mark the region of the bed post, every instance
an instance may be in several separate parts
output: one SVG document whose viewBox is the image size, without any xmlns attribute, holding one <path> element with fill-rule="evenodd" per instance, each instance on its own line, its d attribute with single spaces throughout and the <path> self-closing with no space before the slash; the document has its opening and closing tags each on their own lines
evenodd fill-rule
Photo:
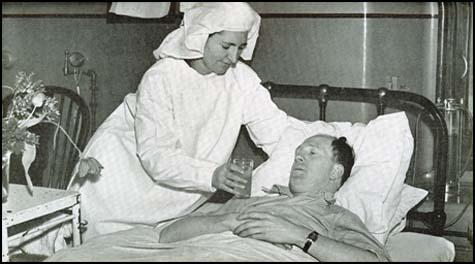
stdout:
<svg viewBox="0 0 475 264">
<path fill-rule="evenodd" d="M 385 108 L 386 108 L 385 98 L 388 89 L 384 87 L 382 87 L 378 89 L 378 91 L 379 103 L 377 108 L 378 116 L 380 115 L 384 115 Z"/>
<path fill-rule="evenodd" d="M 317 97 L 319 101 L 320 115 L 320 120 L 325 121 L 326 121 L 326 108 L 328 100 L 328 98 L 327 100 L 329 86 L 325 84 L 323 84 L 319 86 L 319 93 L 318 97 Z"/>
</svg>

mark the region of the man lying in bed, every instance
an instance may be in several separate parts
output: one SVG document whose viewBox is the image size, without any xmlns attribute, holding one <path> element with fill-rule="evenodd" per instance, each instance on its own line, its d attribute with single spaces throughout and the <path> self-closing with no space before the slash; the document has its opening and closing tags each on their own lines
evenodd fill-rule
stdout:
<svg viewBox="0 0 475 264">
<path fill-rule="evenodd" d="M 263 197 L 255 197 L 247 199 L 231 199 L 217 211 L 204 215 L 194 214 L 176 221 L 163 229 L 160 234 L 160 242 L 171 242 L 183 240 L 204 234 L 217 233 L 231 231 L 240 236 L 258 239 L 281 245 L 294 245 L 299 247 L 319 261 L 389 261 L 389 256 L 383 247 L 369 232 L 358 216 L 345 209 L 334 204 L 333 195 L 349 176 L 354 160 L 353 150 L 346 142 L 346 138 L 336 138 L 325 135 L 316 135 L 305 140 L 297 149 L 288 187 L 274 185 L 269 192 L 278 194 L 277 196 Z"/>
</svg>

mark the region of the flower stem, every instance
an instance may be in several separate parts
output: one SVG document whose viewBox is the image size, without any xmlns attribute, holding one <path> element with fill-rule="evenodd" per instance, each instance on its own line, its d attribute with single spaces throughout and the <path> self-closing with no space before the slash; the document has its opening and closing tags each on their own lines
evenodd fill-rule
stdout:
<svg viewBox="0 0 475 264">
<path fill-rule="evenodd" d="M 70 142 L 78 152 L 80 158 L 83 158 L 83 154 L 82 152 L 74 142 L 66 131 L 62 127 L 62 126 L 54 122 L 50 121 L 43 120 L 45 121 L 42 122 L 53 124 L 57 126 L 65 135 Z"/>
<path fill-rule="evenodd" d="M 53 124 L 57 126 L 65 135 L 70 142 L 78 152 L 79 154 L 79 159 L 80 161 L 83 157 L 83 153 L 82 152 L 73 141 L 69 135 L 60 124 L 51 121 L 47 121 L 45 120 L 42 122 Z M 67 186 L 66 190 L 69 190 L 76 176 L 76 174 L 74 174 L 71 178 Z M 56 142 L 56 139 L 55 138 L 54 143 Z M 54 137 L 56 138 L 56 136 Z"/>
<path fill-rule="evenodd" d="M 23 123 L 27 122 L 33 115 L 37 107 L 35 105 L 32 111 L 27 118 L 23 121 L 21 122 Z"/>
</svg>

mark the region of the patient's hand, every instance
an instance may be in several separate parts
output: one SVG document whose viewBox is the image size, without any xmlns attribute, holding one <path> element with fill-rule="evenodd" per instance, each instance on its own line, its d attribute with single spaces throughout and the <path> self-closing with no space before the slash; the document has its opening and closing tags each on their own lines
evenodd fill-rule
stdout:
<svg viewBox="0 0 475 264">
<path fill-rule="evenodd" d="M 300 246 L 304 237 L 313 230 L 309 230 L 303 226 L 297 225 L 281 217 L 271 213 L 259 212 L 249 212 L 241 214 L 238 219 L 243 223 L 237 226 L 233 231 L 233 233 L 242 237 L 248 237 L 266 241 L 269 242 L 279 244 L 292 244 Z M 305 242 L 304 238 L 303 242 Z"/>
<path fill-rule="evenodd" d="M 237 218 L 239 215 L 239 213 L 231 213 L 224 215 L 224 217 L 223 224 L 227 227 L 229 231 L 232 231 L 238 226 L 244 222 L 243 220 L 238 220 Z"/>
</svg>

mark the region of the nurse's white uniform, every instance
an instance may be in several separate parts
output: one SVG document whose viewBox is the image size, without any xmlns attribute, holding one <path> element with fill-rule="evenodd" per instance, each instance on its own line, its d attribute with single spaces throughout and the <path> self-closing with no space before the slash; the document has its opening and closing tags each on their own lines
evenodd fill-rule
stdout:
<svg viewBox="0 0 475 264">
<path fill-rule="evenodd" d="M 156 62 L 144 75 L 136 94 L 128 94 L 124 101 L 106 120 L 98 129 L 85 148 L 84 157 L 95 157 L 104 167 L 100 177 L 95 180 L 89 180 L 80 186 L 82 220 L 88 221 L 87 230 L 83 235 L 84 241 L 101 234 L 127 229 L 137 225 L 155 225 L 160 222 L 184 215 L 190 212 L 209 198 L 215 190 L 211 185 L 214 170 L 229 159 L 237 139 L 241 124 L 245 124 L 253 141 L 267 153 L 271 153 L 287 123 L 287 115 L 273 103 L 267 90 L 260 85 L 261 81 L 252 69 L 242 62 L 231 68 L 223 75 L 210 74 L 202 75 L 189 66 L 183 59 L 165 58 Z"/>
</svg>

